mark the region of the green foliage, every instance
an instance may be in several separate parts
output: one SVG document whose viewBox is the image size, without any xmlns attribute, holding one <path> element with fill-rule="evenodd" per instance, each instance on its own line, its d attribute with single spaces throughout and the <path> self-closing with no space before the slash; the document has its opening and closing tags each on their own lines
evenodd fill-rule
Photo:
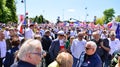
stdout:
<svg viewBox="0 0 120 67">
<path fill-rule="evenodd" d="M 103 12 L 104 16 L 104 21 L 106 24 L 114 19 L 112 18 L 116 16 L 114 16 L 115 12 L 113 8 L 109 8 L 111 9 L 107 9 Z"/>
<path fill-rule="evenodd" d="M 120 22 L 120 15 L 116 17 L 115 20 L 118 22 Z"/>
<path fill-rule="evenodd" d="M 43 15 L 39 15 L 41 16 L 37 16 L 34 18 L 30 18 L 33 19 L 33 22 L 37 22 L 38 24 L 43 23 L 49 23 L 49 21 L 44 18 Z"/>
<path fill-rule="evenodd" d="M 13 0 L 6 0 L 6 7 L 10 10 L 11 14 L 11 15 L 10 19 L 11 17 L 10 21 L 15 22 L 17 22 L 18 19 L 16 13 L 16 8 L 15 1 Z"/>
<path fill-rule="evenodd" d="M 16 7 L 14 1 L 15 0 L 0 0 L 0 21 L 4 23 L 6 23 L 10 21 L 13 22 L 17 22 L 18 18 L 17 20 L 16 9 Z"/>
<path fill-rule="evenodd" d="M 11 13 L 9 9 L 6 7 L 4 7 L 2 14 L 2 22 L 7 23 L 9 20 L 10 22 L 11 17 Z"/>
<path fill-rule="evenodd" d="M 38 23 L 44 23 L 44 19 L 42 15 L 40 15 L 38 19 Z"/>
<path fill-rule="evenodd" d="M 0 21 L 4 23 L 8 21 L 6 20 L 10 20 L 10 18 L 9 18 L 11 15 L 10 10 L 5 6 L 6 2 L 5 0 L 0 0 Z"/>
<path fill-rule="evenodd" d="M 98 24 L 103 25 L 104 23 L 104 16 L 100 18 L 97 18 L 96 20 L 96 24 Z"/>
</svg>

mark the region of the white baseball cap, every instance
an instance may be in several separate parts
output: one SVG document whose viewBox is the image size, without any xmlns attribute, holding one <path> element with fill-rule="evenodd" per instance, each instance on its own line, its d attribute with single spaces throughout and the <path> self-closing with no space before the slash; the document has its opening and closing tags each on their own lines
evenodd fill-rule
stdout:
<svg viewBox="0 0 120 67">
<path fill-rule="evenodd" d="M 64 35 L 64 30 L 63 32 L 62 30 L 57 33 L 59 35 Z"/>
</svg>

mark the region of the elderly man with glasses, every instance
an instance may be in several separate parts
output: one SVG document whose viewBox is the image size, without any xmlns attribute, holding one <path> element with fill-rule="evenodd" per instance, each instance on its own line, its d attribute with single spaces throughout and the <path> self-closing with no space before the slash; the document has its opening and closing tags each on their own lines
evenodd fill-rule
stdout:
<svg viewBox="0 0 120 67">
<path fill-rule="evenodd" d="M 85 52 L 82 52 L 77 63 L 77 66 L 75 67 L 102 67 L 102 62 L 99 56 L 96 52 L 97 46 L 95 42 L 91 41 L 90 41 L 86 43 L 85 48 Z"/>
<path fill-rule="evenodd" d="M 26 41 L 25 41 L 21 47 L 17 55 L 17 56 L 19 60 L 19 61 L 11 66 L 12 67 L 37 67 L 35 66 L 41 62 L 41 58 L 42 58 L 44 53 L 43 52 L 42 46 L 39 40 L 30 39 Z"/>
</svg>

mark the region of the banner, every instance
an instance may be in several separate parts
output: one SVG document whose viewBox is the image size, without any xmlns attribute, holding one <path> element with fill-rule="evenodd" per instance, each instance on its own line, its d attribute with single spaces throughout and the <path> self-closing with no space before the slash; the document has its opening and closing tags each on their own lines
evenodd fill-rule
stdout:
<svg viewBox="0 0 120 67">
<path fill-rule="evenodd" d="M 120 41 L 120 24 L 119 22 L 116 30 L 116 39 L 117 37 Z"/>
</svg>

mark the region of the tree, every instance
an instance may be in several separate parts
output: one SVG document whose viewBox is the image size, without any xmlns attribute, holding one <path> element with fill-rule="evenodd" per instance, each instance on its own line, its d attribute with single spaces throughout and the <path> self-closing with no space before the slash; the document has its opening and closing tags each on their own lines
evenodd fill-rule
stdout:
<svg viewBox="0 0 120 67">
<path fill-rule="evenodd" d="M 40 15 L 39 18 L 39 23 L 44 23 L 44 20 L 43 15 Z"/>
<path fill-rule="evenodd" d="M 39 15 L 41 16 L 37 16 L 34 18 L 30 18 L 33 19 L 33 22 L 37 22 L 38 24 L 43 23 L 49 23 L 49 21 L 44 18 L 43 15 Z"/>
<path fill-rule="evenodd" d="M 38 16 L 35 17 L 33 22 L 37 22 L 38 24 Z"/>
<path fill-rule="evenodd" d="M 96 24 L 98 24 L 103 25 L 104 23 L 104 16 L 100 18 L 97 18 L 96 20 Z"/>
<path fill-rule="evenodd" d="M 16 8 L 14 1 L 15 0 L 0 0 L 0 20 L 2 23 L 6 23 L 10 21 L 13 22 L 17 22 Z"/>
<path fill-rule="evenodd" d="M 9 22 L 7 21 L 10 20 L 10 16 L 11 16 L 10 10 L 6 7 L 6 1 L 4 0 L 0 0 L 0 21 L 3 23 Z"/>
<path fill-rule="evenodd" d="M 15 22 L 17 22 L 18 19 L 16 13 L 16 8 L 15 1 L 13 0 L 6 0 L 6 7 L 10 10 L 11 14 L 10 21 Z"/>
<path fill-rule="evenodd" d="M 114 19 L 118 22 L 120 22 L 120 15 L 119 15 Z"/>
<path fill-rule="evenodd" d="M 103 12 L 105 20 L 104 18 L 104 22 L 107 23 L 113 20 L 113 17 L 116 17 L 114 16 L 115 12 L 113 8 L 109 8 L 111 9 L 107 9 Z"/>
</svg>

